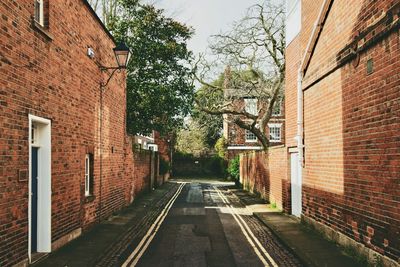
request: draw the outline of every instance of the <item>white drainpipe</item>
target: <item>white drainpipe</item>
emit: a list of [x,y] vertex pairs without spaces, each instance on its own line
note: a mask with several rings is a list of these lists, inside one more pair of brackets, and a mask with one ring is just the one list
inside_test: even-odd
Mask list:
[[301,67],[298,72],[297,89],[297,134],[296,138],[297,140],[298,154],[299,166],[303,167],[303,161],[304,163],[303,156],[303,105],[303,99],[302,80],[302,76]]

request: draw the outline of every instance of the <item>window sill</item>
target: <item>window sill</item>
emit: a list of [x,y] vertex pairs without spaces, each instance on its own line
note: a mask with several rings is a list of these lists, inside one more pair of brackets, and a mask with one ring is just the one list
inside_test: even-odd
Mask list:
[[259,141],[257,140],[245,140],[245,143],[256,143]]
[[85,203],[89,203],[94,201],[95,200],[95,196],[91,195],[89,196],[85,196]]
[[32,19],[32,27],[37,31],[41,33],[47,40],[51,41],[53,40],[53,36],[49,33],[48,29],[47,29],[44,27],[33,18]]

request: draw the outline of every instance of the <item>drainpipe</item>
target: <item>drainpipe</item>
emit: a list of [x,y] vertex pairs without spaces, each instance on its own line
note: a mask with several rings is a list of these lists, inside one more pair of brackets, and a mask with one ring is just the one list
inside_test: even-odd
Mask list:
[[302,76],[301,67],[298,71],[297,86],[297,134],[296,138],[297,140],[298,154],[299,166],[304,167],[304,162],[303,157],[304,159],[303,150],[303,98],[302,81],[303,77]]
[[100,142],[99,151],[100,161],[99,190],[99,219],[98,217],[99,222],[101,222],[102,212],[102,188],[103,168],[103,120],[103,96],[104,90],[103,86],[100,86]]

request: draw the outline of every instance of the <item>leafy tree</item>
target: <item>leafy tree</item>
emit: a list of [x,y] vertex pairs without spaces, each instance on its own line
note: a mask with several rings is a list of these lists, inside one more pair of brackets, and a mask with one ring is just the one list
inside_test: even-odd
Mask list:
[[240,160],[239,156],[237,156],[231,160],[230,161],[228,167],[228,172],[231,178],[238,182],[240,178]]
[[227,147],[227,142],[225,138],[224,137],[220,137],[215,144],[215,150],[220,158],[224,158],[226,157]]
[[204,130],[200,128],[196,121],[191,120],[188,124],[186,128],[182,129],[177,133],[177,137],[176,150],[182,153],[187,154],[191,154],[196,157],[206,154],[210,151],[205,144],[205,134]]
[[[221,137],[223,125],[223,115],[216,116],[205,112],[195,106],[192,113],[192,117],[204,131],[205,133],[205,143],[209,148],[213,148],[219,138]],[[203,85],[196,93],[195,96],[199,101],[206,102],[215,104],[222,103],[223,99],[223,92],[221,91],[211,90],[207,85]],[[213,85],[218,86],[222,86],[224,80],[224,76],[225,75],[221,74],[218,79],[212,82]],[[212,92],[212,94],[208,93]]]
[[191,53],[187,47],[187,42],[193,34],[193,30],[185,25],[164,16],[163,12],[150,5],[140,5],[137,0],[120,0],[116,12],[118,16],[114,18],[109,25],[111,31],[117,40],[123,40],[131,49],[132,57],[128,66],[127,87],[127,130],[133,134],[148,134],[153,130],[158,130],[162,135],[174,130],[181,125],[185,116],[190,112],[193,102],[194,90],[190,66]]
[[[254,133],[265,149],[269,147],[269,139],[266,132],[268,123],[271,118],[276,103],[282,98],[285,75],[284,53],[285,49],[285,17],[283,5],[275,2],[266,1],[262,4],[257,4],[249,8],[247,15],[233,26],[233,29],[229,32],[214,36],[210,48],[216,58],[214,62],[207,61],[204,56],[199,58],[195,65],[195,78],[206,87],[204,94],[208,96],[223,95],[222,101],[205,100],[200,97],[196,97],[196,105],[198,109],[211,115],[219,116],[225,115],[227,120],[231,121],[240,127]],[[228,66],[223,87],[206,81],[210,71],[215,66],[221,67],[218,63]],[[260,104],[256,113],[246,111],[243,101],[237,100],[244,97],[256,98]]]
[[[99,16],[107,27],[111,26],[110,25],[117,16],[117,12],[121,5],[120,4],[121,0],[88,0],[89,3]],[[136,5],[138,1],[139,0],[137,0],[135,4]]]

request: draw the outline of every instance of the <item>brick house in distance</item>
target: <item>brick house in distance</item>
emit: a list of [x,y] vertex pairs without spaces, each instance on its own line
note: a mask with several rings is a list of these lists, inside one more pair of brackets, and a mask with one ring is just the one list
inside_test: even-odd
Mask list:
[[[136,171],[140,166],[134,164],[131,139],[126,134],[126,81],[124,72],[116,73],[106,86],[101,86],[110,76],[109,72],[100,70],[102,65],[112,67],[117,65],[113,50],[117,45],[86,0],[62,1],[38,0],[3,0],[0,5],[0,195],[0,266],[32,263],[40,253],[49,253],[78,236],[90,226],[132,202],[136,194],[146,185]],[[149,167],[140,172],[147,176]]]
[[[223,127],[223,135],[227,143],[228,159],[232,159],[241,153],[252,151],[256,151],[263,150],[262,144],[258,141],[256,136],[251,131],[241,128],[234,123],[232,117],[234,116],[229,114],[224,114]],[[234,99],[233,101],[239,110],[244,108],[248,113],[257,115],[261,105],[265,105],[266,102],[262,98],[252,95],[247,90],[231,89],[224,89],[225,98],[230,99]],[[270,120],[268,124],[268,128],[266,132],[269,136],[270,146],[278,146],[284,144],[284,123],[285,119],[284,110],[284,106],[280,100],[275,106]]]

